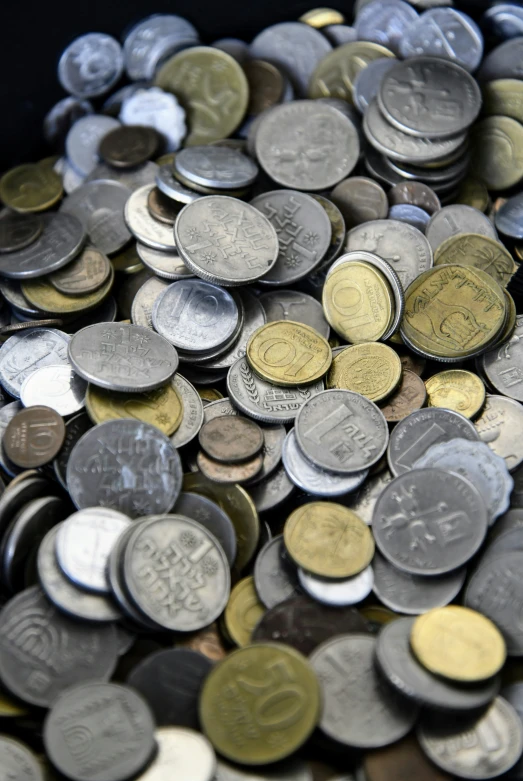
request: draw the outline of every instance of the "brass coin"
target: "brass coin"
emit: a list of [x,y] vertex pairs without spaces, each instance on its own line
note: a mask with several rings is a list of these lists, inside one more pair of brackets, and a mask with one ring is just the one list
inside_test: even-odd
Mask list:
[[402,366],[403,371],[411,371],[420,376],[422,375],[426,367],[426,360],[403,347],[401,344],[394,344],[394,349],[399,356]]
[[464,179],[460,185],[459,189],[454,202],[468,205],[483,212],[487,211],[490,201],[488,191],[484,183],[479,179],[469,176]]
[[259,599],[254,584],[254,578],[250,576],[239,581],[232,590],[224,615],[225,624],[228,635],[237,646],[243,647],[250,644],[253,630],[266,611],[266,609]]
[[377,341],[387,332],[394,308],[392,291],[383,274],[376,268],[363,262],[353,261],[341,265],[327,277],[323,290],[322,301],[325,317],[333,329],[348,342],[354,343]]
[[376,402],[384,399],[394,391],[400,382],[402,370],[400,358],[391,347],[381,343],[371,342],[351,346],[344,349],[334,358],[326,380],[327,388],[336,388],[354,391]]
[[80,253],[71,263],[59,270],[50,274],[48,278],[51,283],[58,291],[67,295],[83,295],[96,291],[107,281],[111,274],[111,264],[107,257],[95,247],[87,246]]
[[220,661],[227,656],[227,651],[218,630],[216,621],[210,626],[205,628],[196,633],[175,642],[175,646],[185,647],[199,652],[213,661]]
[[148,194],[147,204],[149,211],[154,218],[165,224],[174,225],[177,217],[184,205],[173,200],[160,191],[157,187],[153,187]]
[[135,167],[149,160],[157,151],[160,144],[160,136],[154,128],[144,126],[122,125],[107,133],[101,141],[98,152],[103,161],[116,168],[130,168]]
[[345,24],[345,17],[337,10],[330,8],[320,8],[312,9],[303,14],[298,20],[299,21],[317,29],[330,25]]
[[126,418],[133,418],[150,424],[156,427],[169,437],[179,428],[183,418],[183,407],[181,399],[172,382],[156,390],[144,393],[116,393],[88,384],[85,403],[88,414],[94,423],[98,424],[111,420]]
[[421,378],[414,372],[407,370],[403,370],[401,380],[397,389],[380,408],[387,421],[392,423],[399,422],[413,412],[423,407],[426,401],[427,395],[425,384]]
[[114,270],[126,274],[134,274],[146,269],[140,258],[137,252],[136,246],[136,242],[132,242],[127,248],[110,259],[111,264]]
[[44,312],[54,314],[68,314],[84,312],[94,308],[104,300],[111,290],[114,279],[114,272],[111,265],[110,276],[103,286],[90,294],[72,296],[61,293],[44,277],[33,280],[23,281],[21,285],[22,291],[29,302]]
[[198,467],[205,477],[212,481],[225,484],[244,483],[256,476],[261,471],[263,464],[263,455],[258,455],[251,459],[238,464],[228,464],[220,462],[208,457],[203,451],[199,451],[197,455],[197,463]]
[[352,103],[352,97],[354,81],[361,70],[365,68],[372,61],[385,57],[394,58],[394,54],[385,47],[375,43],[363,41],[355,41],[339,46],[320,61],[311,78],[309,89],[309,98],[315,98],[330,97],[342,99]]
[[487,83],[482,86],[483,98],[483,112],[488,115],[494,115],[510,117],[520,122],[523,122],[523,82],[518,79],[496,79]]
[[30,245],[41,235],[43,228],[43,222],[42,218],[35,214],[28,214],[24,215],[12,212],[0,218],[0,253],[5,252],[12,252],[20,250]]
[[232,56],[216,48],[198,46],[178,52],[166,62],[157,73],[155,84],[179,98],[188,114],[189,134],[185,141],[185,145],[204,145],[212,141],[229,137],[242,121],[248,105],[249,93],[247,79],[241,67]]
[[474,162],[475,169],[489,190],[497,191],[506,189],[518,183],[523,178],[523,126],[514,119],[502,116],[490,116],[476,124],[470,134],[471,146],[471,157]]
[[431,763],[421,748],[415,737],[409,736],[396,743],[377,750],[366,752],[363,758],[363,764],[366,781],[452,781],[451,777]]
[[10,170],[0,178],[0,198],[4,204],[18,212],[39,212],[49,209],[59,201],[63,193],[62,181],[60,176],[51,168],[45,165],[33,164],[24,164]]
[[465,683],[483,681],[495,675],[502,667],[506,658],[505,641],[496,626],[485,616],[468,608],[456,606],[449,606],[434,609],[418,617],[413,625],[411,635],[411,649],[421,664],[431,672],[451,680]]
[[434,375],[424,382],[427,392],[427,406],[444,408],[456,411],[469,419],[475,417],[481,409],[485,401],[486,393],[485,387],[480,377],[469,371],[456,369],[444,371]]
[[216,401],[224,398],[223,394],[214,388],[210,388],[194,385],[196,390],[201,399],[210,402]]
[[16,466],[27,469],[43,466],[53,460],[60,450],[64,442],[66,431],[64,422],[61,416],[51,408],[43,406],[32,406],[18,412],[11,420],[7,426],[2,441],[2,446],[7,456]]
[[284,525],[284,540],[287,551],[295,562],[309,572],[326,578],[348,578],[361,572],[371,561],[374,554],[374,540],[368,526],[353,512],[341,505],[330,502],[317,501],[302,506],[292,512]]
[[247,111],[248,116],[257,116],[265,110],[277,104],[281,101],[285,87],[285,82],[283,76],[276,66],[263,60],[252,59],[243,64],[243,68],[247,78],[249,90],[249,101]]
[[405,314],[401,330],[404,341],[425,356],[455,360],[479,354],[495,339],[505,322],[506,300],[500,287],[490,275],[478,269],[456,265],[434,267],[418,276],[407,289],[405,296]]
[[263,379],[280,386],[298,386],[315,382],[326,374],[332,362],[332,352],[328,341],[312,328],[302,323],[286,320],[270,322],[256,330],[247,343],[246,357],[252,369]]
[[283,759],[292,754],[306,741],[318,723],[321,709],[320,687],[316,675],[305,657],[290,647],[282,644],[258,643],[235,651],[211,670],[203,685],[200,698],[200,720],[203,731],[220,754],[231,760],[249,765],[263,765]]
[[505,287],[516,270],[516,266],[511,255],[501,243],[489,237],[478,234],[465,233],[452,236],[439,245],[434,254],[434,266],[453,264],[463,265],[478,268],[492,276],[500,286]]
[[507,315],[505,323],[495,343],[500,345],[505,343],[510,337],[515,329],[517,322],[517,311],[515,303],[512,297],[505,288],[503,291],[505,296],[507,308]]
[[243,417],[225,415],[214,418],[204,424],[199,433],[199,442],[201,447],[210,458],[228,464],[234,464],[247,461],[258,455],[262,449],[264,442],[263,431],[255,421]]

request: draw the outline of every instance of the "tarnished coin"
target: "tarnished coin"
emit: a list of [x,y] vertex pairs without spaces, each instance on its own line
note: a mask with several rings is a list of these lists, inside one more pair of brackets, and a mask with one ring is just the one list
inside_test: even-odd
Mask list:
[[53,462],[53,466],[56,478],[65,490],[67,488],[65,475],[67,464],[71,450],[76,442],[84,432],[91,428],[92,424],[88,417],[85,413],[81,413],[69,418],[66,423],[66,431],[64,443],[58,455]]
[[467,418],[472,418],[476,416],[485,402],[485,386],[479,377],[471,372],[459,369],[455,369],[438,373],[426,380],[425,385],[427,392],[427,406],[444,408],[454,410]]
[[475,421],[474,425],[481,440],[487,443],[494,452],[505,459],[509,471],[515,470],[523,461],[523,442],[521,438],[523,431],[523,410],[520,404],[514,400],[502,396],[488,395],[482,411]]
[[229,464],[218,461],[209,457],[201,450],[197,455],[197,465],[201,472],[209,479],[216,482],[225,484],[244,483],[253,479],[260,473],[263,466],[263,456],[259,454],[246,461],[234,464]]
[[99,154],[103,161],[116,168],[130,168],[140,165],[155,155],[160,142],[160,135],[150,127],[135,125],[124,125],[111,131],[104,136],[99,146]]
[[[363,759],[363,765],[366,781],[389,781],[397,773],[399,778],[407,778],[412,771],[414,777],[428,781],[450,781],[450,777],[437,768],[430,762],[413,736],[409,736],[391,746],[373,751],[366,752]],[[344,781],[340,777],[337,781]],[[345,781],[350,781],[348,776]]]
[[482,179],[490,191],[498,191],[507,189],[519,183],[523,176],[523,162],[518,151],[523,141],[523,129],[519,121],[506,116],[489,116],[476,124],[470,134],[471,152],[481,174]]
[[340,253],[344,244],[346,233],[345,221],[339,208],[329,199],[317,194],[311,196],[324,208],[331,223],[331,240],[330,245],[322,261],[322,265],[326,266],[336,259]]
[[45,365],[39,368],[25,379],[20,390],[20,397],[25,407],[30,407],[43,404],[50,408],[63,417],[78,412],[84,407],[86,390],[86,384],[84,380],[73,372],[67,363],[66,365]]
[[399,385],[396,391],[394,391],[380,407],[385,419],[390,423],[395,423],[401,421],[413,412],[421,408],[425,405],[427,394],[424,382],[415,372],[403,369]]
[[109,278],[111,271],[109,260],[103,253],[94,247],[89,246],[84,249],[77,258],[60,270],[53,272],[50,276],[50,281],[57,290],[65,294],[73,294],[80,295],[93,292],[102,286]]
[[75,216],[82,224],[87,233],[90,242],[101,252],[108,254],[113,254],[121,250],[130,239],[131,235],[124,221],[124,208],[132,194],[130,189],[118,182],[112,181],[94,181],[83,185],[65,198],[60,207],[60,212]]
[[11,336],[2,346],[0,356],[0,381],[7,392],[16,397],[20,396],[21,387],[25,379],[42,366],[61,364],[68,365],[67,348],[70,336],[57,329],[33,328]]
[[218,461],[232,464],[249,460],[258,454],[263,446],[263,431],[254,421],[238,416],[230,417],[226,416],[207,421],[199,431],[199,441],[201,446],[210,457]]
[[94,423],[98,424],[110,420],[125,418],[134,418],[155,426],[168,436],[172,436],[181,424],[184,413],[182,401],[172,381],[153,391],[134,393],[121,393],[116,394],[112,391],[100,388],[90,384],[87,389],[85,403],[89,414]]
[[328,342],[313,329],[304,324],[287,320],[268,323],[257,330],[248,341],[246,354],[250,367],[265,380],[278,385],[294,387],[315,382],[326,374],[332,361],[332,354]]
[[156,219],[168,225],[174,225],[177,217],[184,205],[178,203],[164,194],[158,187],[154,187],[149,193],[147,200],[147,206],[152,216]]
[[17,466],[28,469],[42,466],[50,461],[57,455],[61,448],[65,437],[65,425],[63,419],[52,409],[42,406],[31,406],[12,417],[5,430],[2,439],[2,446],[7,457]]
[[184,491],[180,494],[174,507],[175,513],[195,520],[211,532],[221,545],[231,566],[235,562],[237,547],[236,532],[228,515],[217,503],[206,497],[198,494]]
[[393,53],[385,46],[373,42],[352,40],[343,43],[322,59],[315,69],[309,83],[309,97],[314,99],[323,98],[336,98],[352,103],[354,83],[358,75],[371,62],[384,58],[394,58]]
[[177,372],[172,381],[173,386],[181,400],[183,415],[181,423],[177,430],[171,437],[171,443],[177,448],[181,448],[195,438],[203,422],[203,405],[200,397],[195,389],[187,379]]
[[434,191],[424,183],[415,181],[406,181],[396,185],[389,191],[388,196],[390,205],[412,204],[421,208],[430,215],[432,215],[441,208],[440,200]]
[[52,285],[49,277],[44,277],[37,279],[22,281],[22,293],[31,304],[47,314],[64,315],[78,315],[96,308],[109,294],[112,288],[114,280],[114,271],[111,265],[109,271],[109,276],[102,286],[93,292],[82,294],[64,294]]
[[227,634],[235,645],[239,647],[244,647],[250,644],[253,630],[265,612],[265,608],[259,599],[254,584],[254,579],[251,575],[237,582],[232,590],[224,614],[224,623]]
[[346,579],[334,580],[317,577],[299,567],[298,572],[299,582],[303,590],[319,602],[333,606],[350,606],[363,601],[372,591],[373,579],[373,569],[370,565],[354,576]]
[[0,253],[4,253],[18,251],[28,246],[38,239],[43,230],[44,225],[43,221],[38,215],[32,214],[22,215],[15,212],[11,212],[0,218]]
[[174,165],[175,169],[187,179],[196,184],[217,189],[240,189],[248,186],[253,183],[258,173],[258,167],[249,157],[234,149],[222,146],[192,146],[181,150],[176,156]]
[[146,184],[133,192],[127,200],[124,207],[124,217],[127,227],[138,241],[156,250],[172,252],[177,250],[171,225],[164,223],[154,217],[148,209],[148,199],[155,186],[151,184]]
[[508,342],[484,354],[481,359],[481,369],[491,386],[502,394],[523,403],[523,357],[520,344],[523,333],[523,319],[518,315],[515,329],[512,336]]
[[[332,201],[340,210],[349,230],[362,223],[385,218],[388,210],[387,197],[382,187],[375,181],[366,177],[348,177],[335,186],[331,194]],[[389,60],[379,60],[375,62],[392,62]],[[361,72],[366,73],[366,69]]]
[[360,344],[345,348],[334,357],[326,379],[327,388],[347,389],[358,393],[375,402],[382,400],[390,395],[397,387],[401,379],[402,369],[399,357],[392,348],[386,345],[372,342],[368,344]]
[[55,205],[60,199],[63,193],[62,179],[53,168],[42,163],[38,164],[24,164],[11,169],[0,178],[0,197],[5,206],[20,213],[29,213],[45,211]]
[[106,93],[114,86],[121,76],[123,69],[123,54],[120,44],[111,36],[101,33],[88,33],[77,38],[66,48],[61,57],[58,66],[58,77],[63,88],[69,93],[79,98],[86,98],[97,97]]
[[487,216],[477,209],[471,206],[459,203],[445,206],[433,215],[426,229],[426,236],[434,252],[450,237],[465,233],[482,235],[497,240],[496,230]]
[[434,265],[456,264],[475,267],[489,273],[503,288],[508,284],[516,268],[514,261],[510,253],[505,249],[501,243],[488,237],[477,234],[460,234],[451,237],[438,246],[434,256]]

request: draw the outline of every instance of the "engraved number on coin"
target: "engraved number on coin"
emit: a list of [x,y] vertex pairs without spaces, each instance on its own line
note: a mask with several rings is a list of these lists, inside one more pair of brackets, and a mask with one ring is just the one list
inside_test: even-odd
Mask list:
[[248,693],[260,695],[255,704],[254,717],[259,728],[270,730],[287,728],[295,724],[302,718],[306,705],[306,694],[302,687],[296,683],[292,671],[285,660],[280,659],[266,665],[261,680],[253,679],[241,674],[237,679],[237,684]]
[[[295,346],[284,338],[271,338],[263,342],[259,348],[259,355],[266,364],[272,367],[290,367],[285,371],[285,375],[289,377],[295,377],[314,357],[312,353],[305,351],[298,352]],[[282,355],[282,345],[287,349]]]

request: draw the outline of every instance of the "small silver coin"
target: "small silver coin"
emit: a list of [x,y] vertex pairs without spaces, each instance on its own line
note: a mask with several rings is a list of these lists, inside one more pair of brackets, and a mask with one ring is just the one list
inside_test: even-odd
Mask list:
[[371,0],[356,14],[355,27],[358,40],[369,41],[383,45],[392,51],[398,53],[402,39],[412,24],[418,20],[418,13],[413,7],[403,0],[387,0],[386,4],[379,0]]
[[56,538],[56,553],[59,565],[67,577],[80,588],[102,594],[109,594],[110,590],[107,580],[106,571],[110,552],[119,536],[132,521],[122,513],[108,508],[92,507],[73,513],[60,525]]
[[178,357],[176,351],[170,343],[160,335],[140,326],[117,323],[102,323],[90,326],[75,333],[69,344],[69,359],[74,369],[81,377],[97,386],[111,390],[127,392],[143,392],[161,387],[173,376],[178,366]]
[[177,202],[187,204],[205,196],[193,191],[181,184],[173,175],[171,166],[165,165],[159,168],[156,178],[156,186],[167,196]]
[[203,423],[204,414],[203,409],[203,405],[200,396],[190,382],[177,372],[172,381],[174,387],[182,400],[183,412],[182,421],[177,431],[169,438],[174,447],[180,448],[192,441],[197,435]]
[[184,177],[198,185],[216,189],[242,189],[252,184],[258,175],[258,167],[251,159],[237,150],[228,147],[212,146],[193,146],[182,149],[176,156],[174,164],[176,170]]
[[286,320],[303,323],[310,326],[322,336],[328,340],[330,333],[330,328],[325,318],[321,304],[307,294],[292,290],[287,290],[278,288],[278,290],[263,293],[258,299],[265,311],[267,322]]
[[443,575],[460,567],[472,558],[483,542],[487,531],[488,517],[486,505],[478,490],[467,480],[459,475],[434,468],[413,470],[396,478],[384,490],[375,505],[372,527],[376,543],[383,556],[399,569],[414,575]]
[[295,433],[300,450],[312,463],[321,468],[345,475],[367,469],[379,460],[386,450],[388,442],[388,426],[383,415],[377,406],[364,397],[350,390],[325,390],[314,396],[303,405],[296,418]]
[[391,434],[387,457],[390,469],[394,476],[403,474],[412,469],[417,460],[422,457],[432,445],[458,438],[465,439],[476,443],[479,438],[478,432],[470,421],[455,411],[439,408],[418,409],[409,415],[397,424]]
[[458,569],[439,577],[429,577],[413,575],[400,570],[376,552],[372,564],[374,572],[374,593],[385,606],[398,613],[410,615],[420,615],[434,608],[446,606],[455,599],[464,583],[466,575],[466,568]]
[[112,130],[120,127],[120,123],[114,118],[98,114],[92,114],[79,119],[71,128],[66,138],[65,146],[68,160],[80,175],[86,176],[91,173],[99,162],[98,151],[99,145],[104,136]]
[[[523,683],[517,682],[504,687],[501,691],[501,696],[514,708],[523,724]],[[510,775],[513,781],[520,781],[523,777],[523,761],[521,758],[511,770]],[[523,9],[517,9],[521,11]]]
[[390,206],[388,218],[394,220],[404,222],[424,233],[427,225],[430,219],[430,215],[422,209],[416,206],[408,204],[399,204],[391,207]]
[[358,574],[350,578],[336,581],[318,578],[298,567],[298,579],[304,591],[316,601],[336,607],[347,606],[358,604],[368,597],[372,590],[374,578],[373,567],[369,565]]
[[362,114],[365,114],[371,101],[377,97],[381,82],[384,76],[391,68],[395,63],[395,59],[388,57],[384,57],[369,62],[365,67],[360,70],[353,83],[353,93],[354,103]]
[[481,61],[483,53],[483,37],[478,26],[469,16],[452,8],[434,8],[426,11],[405,30],[399,44],[400,55],[405,59],[421,55],[438,57],[455,62],[471,72],[476,70]]
[[343,504],[357,514],[360,519],[370,526],[372,523],[373,512],[376,501],[393,477],[389,470],[385,469],[377,474],[366,479],[361,488],[345,497]]
[[306,493],[323,497],[338,497],[354,491],[362,484],[368,474],[368,469],[364,469],[359,472],[347,475],[337,474],[333,472],[327,472],[317,467],[302,454],[297,443],[294,428],[288,433],[283,446],[282,456],[284,466],[289,477],[294,484]]
[[154,185],[144,185],[132,193],[125,205],[124,216],[127,227],[138,241],[153,249],[169,252],[176,251],[176,246],[171,226],[157,220],[151,215],[147,204],[149,195]]
[[448,238],[464,233],[472,233],[484,235],[496,240],[498,239],[496,231],[492,223],[486,215],[473,207],[462,204],[454,204],[444,207],[432,216],[426,228],[426,236],[434,252]]
[[[87,183],[100,180],[113,181],[118,182],[133,192],[138,189],[146,185],[154,186],[156,181],[156,176],[159,168],[157,164],[151,161],[148,161],[132,169],[114,168],[104,163],[99,163],[83,181]],[[64,182],[64,187],[68,193],[67,187]]]
[[9,337],[2,346],[0,352],[0,382],[7,392],[18,399],[22,385],[27,378],[38,369],[44,366],[61,364],[70,368],[67,353],[70,337],[60,330],[45,328],[33,328]]
[[120,44],[111,36],[101,33],[89,33],[76,39],[66,48],[61,57],[58,66],[58,76],[61,84],[66,91],[78,98],[90,98],[97,97],[106,93],[114,86],[119,79],[123,71],[123,54]]
[[294,484],[290,481],[282,464],[280,464],[275,470],[264,479],[254,485],[248,485],[248,492],[251,498],[254,502],[258,513],[268,512],[279,506],[289,498],[295,490]]
[[219,505],[204,496],[189,492],[182,492],[179,496],[173,509],[174,514],[182,515],[197,522],[206,528],[221,544],[230,566],[233,566],[236,555],[237,547],[236,532],[229,516]]
[[480,82],[489,82],[494,80],[511,78],[518,79],[523,78],[523,63],[522,59],[523,51],[523,41],[521,35],[511,40],[505,41],[491,51],[484,59],[477,73],[477,77]]
[[136,249],[139,257],[145,266],[151,270],[157,277],[171,281],[175,281],[194,276],[191,271],[187,268],[181,257],[174,251],[169,252],[157,250],[137,241]]
[[169,287],[169,282],[155,277],[148,279],[141,285],[132,300],[131,311],[131,320],[133,324],[153,329],[152,316],[152,312],[156,301],[163,292]]
[[495,225],[500,232],[509,238],[518,240],[523,239],[523,192],[508,199],[495,214]]
[[170,778],[189,779],[193,781],[219,781],[220,777],[216,775],[217,765],[216,755],[212,746],[206,737],[195,730],[178,726],[166,726],[155,729],[155,741],[158,749],[155,757],[150,765],[140,776],[140,781],[166,781]]
[[257,556],[254,568],[254,583],[258,597],[265,607],[269,609],[291,597],[301,594],[297,576],[296,566],[288,556],[283,541],[283,535],[278,535],[266,543]]
[[178,216],[175,224],[174,235],[179,253],[190,270],[204,280],[228,287],[247,284],[267,275],[276,263],[279,247],[277,234],[269,219],[255,207],[230,197],[212,195],[193,202],[184,207]]
[[51,408],[63,416],[67,416],[82,410],[85,404],[85,396],[88,384],[72,370],[69,365],[51,365],[40,367],[25,379],[20,390],[20,398],[25,407],[43,405]]
[[516,469],[523,461],[523,407],[519,402],[503,396],[487,395],[486,401],[481,413],[475,421],[474,426],[481,440],[487,444],[495,453],[505,459],[509,471]]
[[41,216],[44,226],[42,233],[32,244],[18,251],[0,254],[0,274],[10,279],[21,280],[41,277],[59,269],[66,265],[76,256],[84,244],[86,233],[80,221],[74,215],[58,213],[52,213]]
[[126,226],[123,215],[126,202],[132,194],[131,190],[120,183],[108,181],[94,181],[81,186],[64,199],[60,207],[60,212],[74,215],[82,224],[90,242],[103,253],[110,255],[119,251],[127,244],[132,236]]

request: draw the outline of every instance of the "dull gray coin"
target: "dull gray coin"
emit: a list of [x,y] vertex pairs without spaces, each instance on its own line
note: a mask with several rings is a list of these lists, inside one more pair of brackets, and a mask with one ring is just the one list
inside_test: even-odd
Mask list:
[[512,399],[496,395],[487,395],[485,404],[474,424],[476,430],[481,440],[487,444],[495,453],[505,459],[509,471],[516,469],[523,461],[523,408],[520,403]]
[[522,56],[523,52],[523,41],[520,33],[516,38],[504,42],[497,46],[485,57],[477,75],[478,80],[482,82],[489,82],[494,80],[511,78],[520,80],[523,76]]
[[174,164],[176,170],[184,177],[198,185],[216,189],[239,189],[247,187],[254,181],[258,173],[258,167],[250,158],[235,149],[223,146],[192,146],[182,149],[176,156]]
[[400,41],[399,46],[401,57],[405,59],[421,55],[438,57],[455,62],[471,72],[475,71],[481,61],[483,53],[483,37],[479,28],[473,20],[465,14],[452,8],[436,8],[427,10],[406,29]]
[[111,255],[122,249],[131,240],[131,235],[124,221],[124,208],[133,191],[118,182],[112,181],[94,181],[82,185],[64,199],[60,207],[60,213],[72,214],[81,222],[91,243],[103,253]]
[[338,184],[331,193],[332,200],[340,210],[345,220],[348,230],[360,224],[386,217],[388,209],[387,198],[384,189],[375,180],[362,176],[351,176]]
[[263,463],[260,472],[246,484],[247,491],[252,486],[262,481],[274,472],[279,465],[282,459],[282,451],[283,445],[286,435],[286,431],[284,425],[272,425],[270,426],[261,426],[264,439],[264,443],[262,447],[261,454],[263,457]]
[[182,515],[197,522],[206,528],[220,542],[231,568],[234,563],[237,548],[236,533],[230,518],[222,508],[205,496],[189,492],[182,492],[179,496],[173,509],[174,514]]
[[336,607],[349,606],[363,601],[369,595],[372,590],[374,580],[373,567],[369,565],[355,576],[341,580],[335,581],[316,577],[298,567],[298,580],[304,591],[319,602]]
[[171,165],[166,165],[159,168],[156,178],[156,185],[166,196],[179,203],[188,204],[204,196],[186,187],[174,177]]
[[[108,180],[118,182],[133,192],[138,189],[146,185],[154,186],[159,166],[150,160],[141,165],[131,169],[114,168],[104,163],[99,163],[83,181],[86,183],[98,180]],[[69,192],[66,188],[66,174],[64,177],[64,189]]]
[[322,305],[310,296],[299,291],[279,289],[263,293],[258,299],[265,311],[267,322],[286,320],[304,323],[310,326],[327,340],[330,334],[330,328],[324,316]]
[[120,127],[120,122],[111,117],[98,114],[92,114],[79,119],[72,127],[66,137],[65,146],[68,159],[78,174],[85,176],[91,173],[99,162],[98,151],[99,144],[105,135],[112,130]]
[[9,337],[2,346],[0,353],[0,381],[7,392],[15,397],[19,397],[23,382],[40,367],[44,366],[61,364],[69,366],[67,350],[70,337],[61,331],[55,329],[33,328]]
[[388,483],[394,478],[388,469],[384,469],[377,474],[366,479],[361,488],[345,497],[343,504],[355,512],[361,520],[362,520],[368,525],[372,525],[372,519],[375,503]]
[[[18,413],[22,410],[22,406],[19,401],[14,401],[3,406],[0,410],[0,443],[4,436],[8,425],[15,416]],[[15,465],[6,455],[4,447],[0,445],[0,465],[9,476],[13,477],[21,472],[23,470]]]
[[170,438],[171,443],[177,448],[180,448],[187,444],[195,438],[203,424],[204,412],[201,398],[191,383],[184,377],[177,372],[172,381],[174,387],[182,400],[183,414],[182,422],[177,430]]
[[464,233],[473,233],[487,236],[493,239],[498,240],[496,231],[492,223],[486,215],[473,207],[462,204],[454,204],[444,207],[433,215],[426,228],[426,236],[434,252],[447,238]]
[[155,72],[149,72],[150,54],[160,40],[167,36],[178,36],[185,39],[193,39],[196,43],[199,37],[197,31],[189,21],[175,14],[154,14],[143,19],[131,28],[125,37],[124,46],[125,66],[130,79],[137,81],[152,78]]
[[43,231],[34,242],[24,248],[17,251],[2,254],[0,270],[2,276],[12,279],[22,280],[40,277],[57,270],[68,264],[77,255],[84,243],[86,234],[81,222],[76,216],[70,214],[56,213],[42,215],[43,225]]
[[193,276],[192,272],[188,269],[180,256],[175,252],[169,252],[158,250],[137,242],[136,250],[139,257],[143,264],[153,272],[156,276],[170,281],[174,281]]
[[158,298],[169,286],[169,282],[155,277],[146,280],[140,287],[132,299],[131,310],[131,320],[134,325],[142,326],[153,330],[152,313],[155,303]]
[[377,96],[383,77],[391,68],[395,63],[395,59],[388,57],[385,57],[368,62],[365,67],[360,70],[355,79],[353,85],[353,96],[355,104],[362,114],[364,114],[372,100]]
[[72,95],[79,98],[88,98],[97,97],[106,93],[114,86],[119,79],[123,71],[123,53],[120,44],[111,36],[97,32],[79,36],[65,49],[59,61],[58,68],[58,77],[63,88]]
[[[514,708],[523,724],[523,683],[517,682],[504,687],[501,692],[501,696]],[[520,781],[523,777],[523,761],[521,758],[511,770],[510,774],[513,781]]]
[[20,397],[25,407],[43,405],[51,408],[64,417],[80,411],[84,407],[87,384],[83,379],[73,372],[69,365],[52,365],[50,366],[42,366],[26,378],[22,385],[20,392]]
[[137,240],[143,244],[157,250],[171,252],[177,250],[171,226],[161,222],[153,217],[148,208],[148,197],[154,185],[146,184],[133,192],[126,202],[124,210],[124,217],[127,227]]
[[274,509],[284,502],[291,496],[295,489],[294,484],[290,481],[282,464],[280,464],[274,471],[265,478],[253,485],[248,485],[248,492],[256,507],[257,513],[263,513]]
[[265,607],[269,609],[291,597],[301,593],[297,576],[296,566],[288,556],[283,541],[283,535],[278,535],[265,544],[257,556],[254,569],[254,584],[259,598]]

